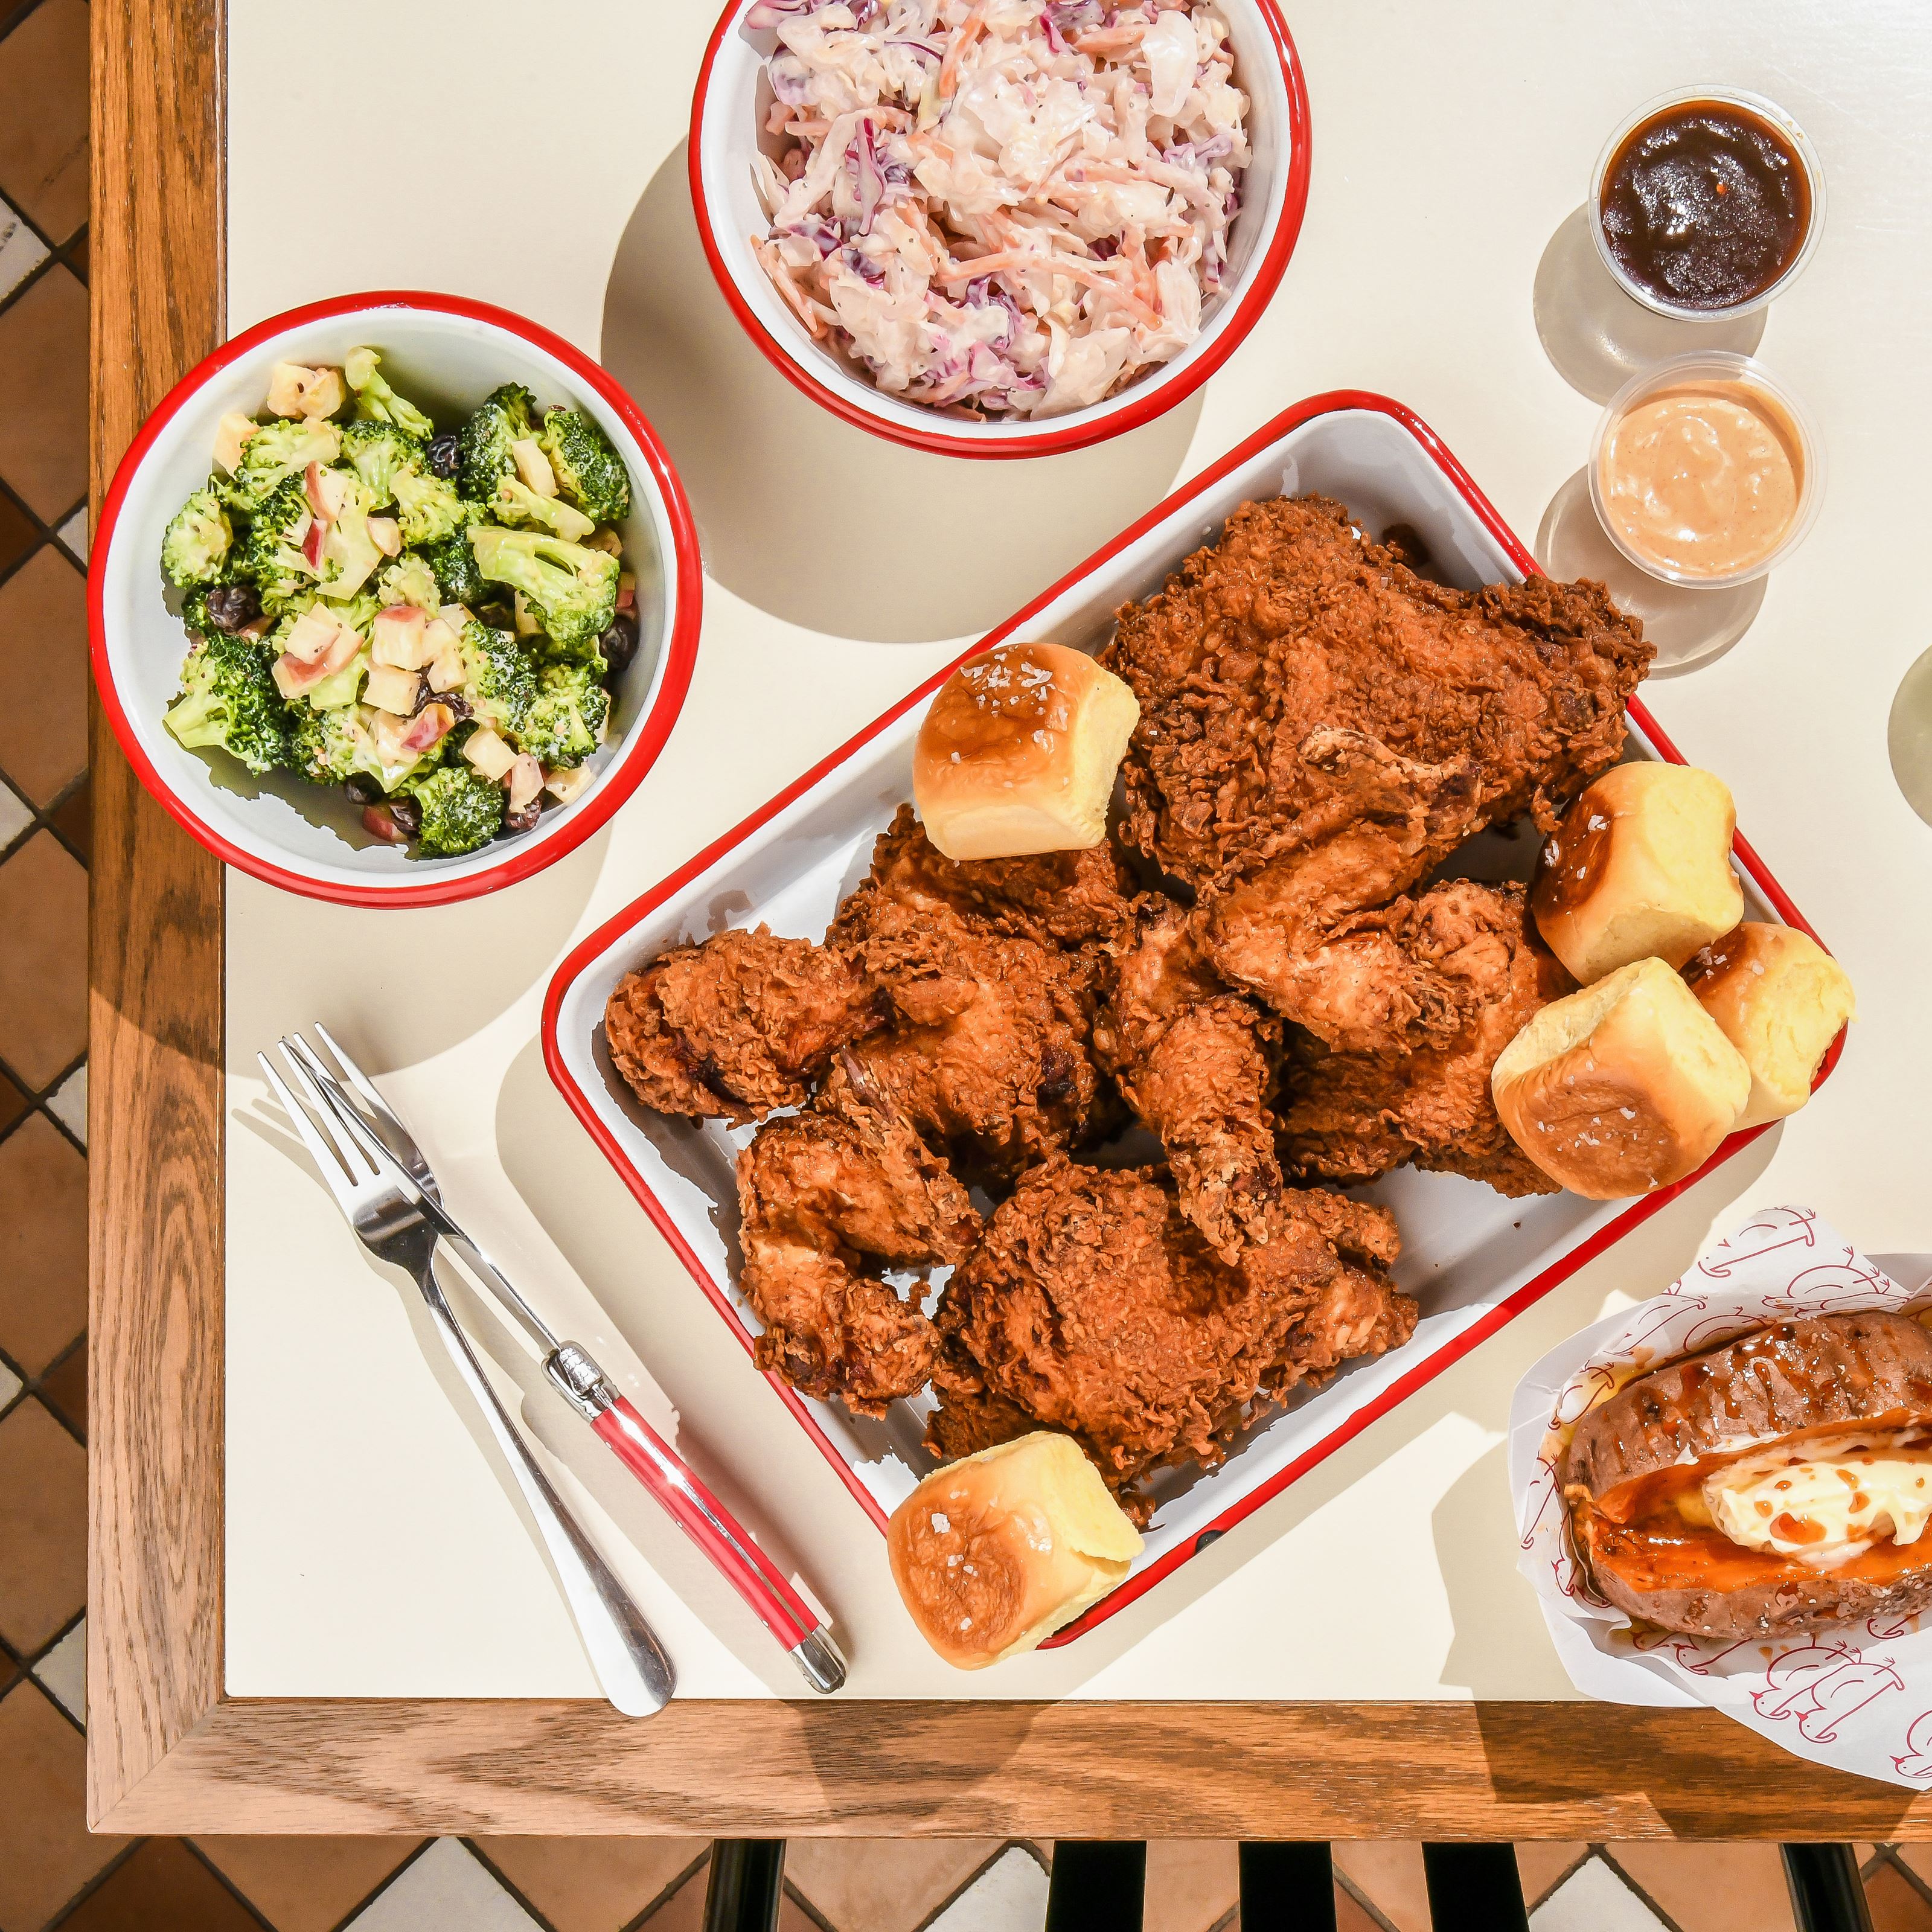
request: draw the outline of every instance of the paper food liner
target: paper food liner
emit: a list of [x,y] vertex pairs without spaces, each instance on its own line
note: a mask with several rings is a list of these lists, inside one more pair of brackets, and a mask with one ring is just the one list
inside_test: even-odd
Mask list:
[[1786,1316],[1883,1309],[1914,1314],[1932,1307],[1932,1257],[1885,1257],[1894,1274],[1859,1253],[1810,1209],[1764,1209],[1707,1252],[1664,1294],[1575,1335],[1537,1363],[1518,1385],[1512,1405],[1508,1458],[1520,1539],[1520,1567],[1535,1588],[1558,1652],[1574,1684],[1586,1695],[1628,1705],[1714,1707],[1798,1756],[1840,1770],[1915,1789],[1932,1788],[1932,1622],[1876,1617],[1780,1639],[1704,1640],[1641,1627],[1596,1596],[1571,1552],[1556,1463],[1576,1420],[1637,1373]]

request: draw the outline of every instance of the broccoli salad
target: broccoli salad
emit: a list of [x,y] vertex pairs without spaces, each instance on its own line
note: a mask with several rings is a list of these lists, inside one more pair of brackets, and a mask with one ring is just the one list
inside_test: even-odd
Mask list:
[[428,857],[459,855],[535,826],[546,803],[568,803],[590,781],[585,762],[604,738],[610,684],[638,646],[634,579],[623,566],[616,527],[629,510],[631,481],[622,460],[595,422],[567,406],[539,412],[531,392],[513,383],[496,388],[460,427],[444,431],[389,385],[374,349],[358,348],[338,368],[277,364],[260,416],[224,415],[216,432],[213,473],[170,521],[162,541],[162,568],[181,591],[190,646],[166,725],[184,747],[220,748],[258,774],[280,770],[348,793],[370,834]]

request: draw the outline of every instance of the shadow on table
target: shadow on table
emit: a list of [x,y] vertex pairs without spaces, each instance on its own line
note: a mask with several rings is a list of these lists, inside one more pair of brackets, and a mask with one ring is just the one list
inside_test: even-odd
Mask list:
[[736,596],[786,621],[826,634],[889,641],[924,641],[973,634],[991,627],[1159,500],[1181,471],[1202,406],[1198,394],[1143,429],[1065,456],[995,462],[927,454],[886,442],[838,419],[776,372],[727,306],[704,256],[690,204],[686,144],[680,144],[652,178],[620,243],[607,291],[602,328],[602,362],[635,398],[664,440],[692,502],[709,574]]
[[1534,283],[1533,314],[1538,337],[1553,367],[1573,388],[1596,402],[1606,403],[1636,372],[1672,356],[1692,351],[1753,353],[1762,338],[1768,311],[1724,320],[1688,322],[1657,314],[1627,295],[1606,270],[1594,244],[1586,208],[1579,206],[1556,230],[1539,262]]

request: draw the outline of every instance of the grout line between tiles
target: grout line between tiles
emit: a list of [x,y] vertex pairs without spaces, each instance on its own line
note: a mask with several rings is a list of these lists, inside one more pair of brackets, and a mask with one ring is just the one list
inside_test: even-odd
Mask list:
[[1331,1866],[1334,1882],[1344,1890],[1367,1915],[1378,1932],[1398,1932],[1398,1929],[1367,1894],[1336,1864]]
[[708,1848],[673,1879],[630,1920],[619,1929],[619,1932],[639,1932],[650,1917],[662,1908],[706,1866],[710,1854]]
[[177,1840],[190,1856],[199,1862],[266,1932],[277,1932],[272,1922],[258,1909],[197,1844],[184,1835]]
[[3,40],[24,22],[40,3],[40,0],[17,0],[17,4],[0,14],[0,40]]
[[788,1880],[783,1882],[782,1892],[811,1925],[820,1928],[820,1932],[841,1932],[792,1881]]
[[1932,1904],[1932,1886],[1928,1886],[1909,1864],[1898,1857],[1894,1849],[1888,1846],[1884,1848],[1882,1856],[1888,1862],[1891,1863],[1922,1900]]
[[1592,1847],[1617,1878],[1662,1924],[1667,1932],[1684,1932],[1684,1929],[1615,1858],[1613,1847],[1608,1843]]
[[144,1837],[134,1838],[92,1877],[47,1922],[44,1932],[52,1932],[72,1915],[149,1840]]
[[396,1883],[404,1874],[428,1852],[437,1840],[434,1835],[425,1838],[415,1850],[404,1858],[386,1877],[346,1912],[332,1929],[332,1932],[346,1932],[346,1928],[380,1896]]
[[50,1097],[86,1064],[86,1050],[62,1070],[42,1088],[38,1088],[1,1058],[0,1072],[29,1101],[28,1107],[14,1124],[0,1131],[0,1142],[4,1142],[36,1112],[47,1119],[62,1136],[85,1159],[88,1152],[85,1145],[50,1107]]
[[952,1906],[1012,1849],[1021,1849],[1037,1864],[1040,1862],[1030,1846],[1017,1839],[1003,1841],[981,1866],[944,1899],[921,1921],[914,1932],[922,1932]]
[[460,1837],[458,1841],[514,1900],[528,1913],[544,1932],[556,1932],[551,1922],[521,1890],[488,1858],[473,1838]]
[[1526,1910],[1532,1910],[1557,1890],[1579,1870],[1592,1855],[1592,1848],[1586,1846],[1583,1852],[1544,1888],[1536,1898],[1531,1900],[1526,1893]]

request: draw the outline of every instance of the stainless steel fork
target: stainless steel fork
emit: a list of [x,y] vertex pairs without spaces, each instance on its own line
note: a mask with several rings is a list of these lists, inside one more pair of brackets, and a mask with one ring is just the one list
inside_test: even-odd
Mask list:
[[416,1282],[459,1376],[475,1398],[538,1526],[600,1685],[612,1705],[628,1716],[652,1715],[670,1700],[675,1671],[643,1614],[560,1497],[504,1409],[440,1288],[432,1264],[440,1232],[368,1154],[340,1126],[306,1069],[291,1057],[286,1079],[264,1053],[257,1061],[357,1237],[374,1257],[407,1272]]

